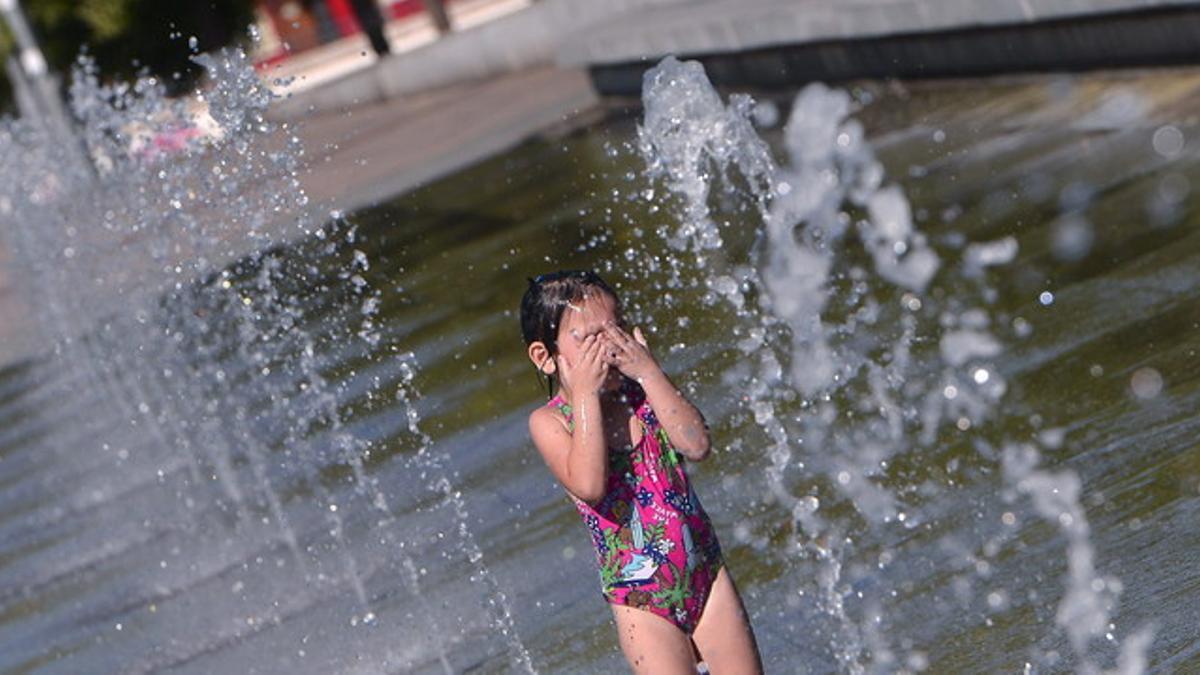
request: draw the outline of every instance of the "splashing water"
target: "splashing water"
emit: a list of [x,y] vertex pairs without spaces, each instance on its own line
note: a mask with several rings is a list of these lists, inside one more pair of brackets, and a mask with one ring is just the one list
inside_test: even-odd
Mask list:
[[[707,255],[722,246],[720,227],[712,221],[708,202],[713,170],[725,174],[732,167],[747,179],[756,195],[763,193],[774,170],[774,164],[767,147],[754,132],[748,118],[752,100],[746,96],[735,96],[727,108],[714,89],[703,87],[707,80],[702,67],[696,63],[682,63],[672,60],[672,68],[651,71],[646,80],[644,124],[638,128],[639,143],[647,163],[647,174],[664,182],[668,189],[682,196],[684,215],[677,230],[666,235],[665,240],[673,249],[691,252],[691,262],[701,268],[705,267]],[[695,92],[695,96],[679,97],[668,93],[681,88]],[[680,283],[680,271],[675,269],[671,278],[672,285]]]
[[[878,630],[887,590],[853,596],[845,568],[858,533],[897,527],[901,532],[922,527],[940,513],[939,494],[949,488],[932,483],[906,484],[904,466],[950,442],[973,442],[984,460],[996,464],[997,456],[984,439],[1008,386],[993,362],[1005,350],[988,302],[987,270],[1014,260],[1018,244],[1012,237],[967,245],[957,266],[942,258],[915,224],[902,188],[885,182],[885,175],[853,113],[855,103],[847,93],[813,83],[797,94],[781,138],[786,160],[777,165],[751,125],[753,102],[738,94],[725,104],[696,64],[668,58],[646,74],[643,92],[645,115],[638,144],[651,178],[679,197],[681,226],[660,234],[667,245],[692,252],[692,265],[675,265],[668,287],[704,287],[711,312],[731,308],[738,352],[753,365],[722,383],[745,390],[744,402],[768,440],[768,483],[776,503],[793,517],[796,535],[782,550],[797,551],[812,561],[819,607],[835,623],[832,650],[843,671],[925,667],[923,654],[896,657],[897,646]],[[1075,473],[1035,471],[1036,455],[1018,462],[1013,450],[1003,454],[1004,476],[1016,493],[1030,496],[1035,513],[1060,525],[1068,543],[1067,589],[1057,615],[1084,672],[1097,672],[1087,649],[1090,641],[1106,631],[1120,582],[1096,574]],[[748,200],[761,222],[744,263],[731,251],[714,265],[710,249],[743,236],[745,214],[724,221],[712,207],[718,181],[736,198]],[[1145,629],[1124,641],[1117,672],[1142,672],[1151,633]],[[854,519],[846,516],[829,490],[853,506]],[[884,550],[881,575],[898,554]],[[1006,594],[993,592],[988,603],[1001,607]],[[1073,240],[1060,247],[1071,253],[1082,246]]]
[[[32,372],[47,379],[20,405],[61,411],[1,430],[6,462],[48,464],[0,493],[15,509],[0,517],[0,536],[21,552],[0,567],[0,605],[9,617],[0,670],[53,661],[53,667],[146,671],[181,665],[223,671],[262,661],[302,672],[457,671],[504,661],[514,670],[533,670],[508,605],[523,589],[501,588],[473,534],[451,459],[425,432],[414,348],[380,313],[379,261],[362,233],[339,218],[327,223],[292,182],[303,159],[294,131],[255,112],[258,98],[235,53],[203,95],[208,107],[160,100],[151,81],[125,87],[76,84],[94,172],[20,123],[2,128],[4,171],[22,182],[0,194],[0,214],[21,216],[19,249],[56,357]],[[784,568],[780,586],[756,578],[747,585],[761,638],[784,637],[767,655],[789,659],[813,640],[846,672],[920,671],[941,665],[922,653],[920,622],[961,638],[985,622],[1047,617],[1028,629],[1074,654],[1075,668],[1093,673],[1113,654],[1117,673],[1143,672],[1151,631],[1126,633],[1117,656],[1111,641],[1120,587],[1092,545],[1079,478],[1054,463],[1062,429],[1014,439],[991,420],[1006,415],[1007,318],[997,313],[988,284],[1018,252],[1015,237],[945,246],[888,180],[855,121],[855,98],[821,87],[807,89],[778,134],[778,163],[747,120],[770,128],[783,117],[745,99],[721,100],[692,63],[687,73],[660,72],[639,138],[657,184],[625,179],[648,204],[674,193],[686,216],[646,237],[632,229],[612,233],[626,259],[644,261],[649,289],[635,304],[668,306],[679,327],[718,322],[729,345],[662,344],[664,355],[689,367],[698,353],[718,364],[720,397],[701,406],[749,432],[737,461],[764,465],[768,491],[755,484],[732,529],[731,560],[751,547],[760,575]],[[1051,558],[1065,548],[1061,601],[1035,607],[1036,578],[1004,578],[1017,523],[1046,521]],[[1054,257],[1067,260],[1105,242],[1067,217],[1047,242]],[[1120,379],[1138,405],[1161,399],[1166,382],[1152,363]],[[1026,670],[1060,671],[1065,663],[1034,654]],[[755,466],[729,476],[732,494],[760,473]],[[1068,294],[1046,291],[1040,311],[1058,312]],[[963,496],[961,475],[997,494]],[[1163,199],[1177,204],[1178,181],[1163,181]],[[48,422],[59,426],[53,443],[38,439]],[[452,560],[471,570],[450,581]],[[587,657],[569,648],[559,661]]]
[[[48,444],[42,450],[71,495],[50,500],[5,528],[6,537],[32,541],[72,526],[73,518],[92,517],[89,534],[57,540],[4,572],[3,604],[86,575],[108,557],[126,557],[128,573],[107,585],[111,597],[91,598],[71,611],[118,617],[113,634],[88,638],[83,626],[95,616],[80,613],[55,639],[103,646],[103,655],[75,648],[95,666],[143,673],[262,643],[278,666],[323,673],[369,662],[382,669],[429,667],[455,673],[452,647],[468,639],[502,638],[511,666],[532,673],[533,666],[513,622],[511,609],[468,526],[469,514],[443,457],[420,427],[415,356],[399,351],[363,361],[385,345],[376,321],[380,298],[366,279],[370,265],[352,223],[319,217],[298,182],[305,155],[295,128],[267,119],[272,96],[240,50],[194,57],[209,73],[209,85],[190,99],[169,100],[153,77],[130,84],[106,84],[86,59],[78,67],[70,94],[88,161],[26,120],[0,124],[0,203],[15,225],[9,234],[44,335],[54,344],[52,398],[80,420],[77,442]],[[357,400],[390,397],[404,408],[403,448],[386,449],[358,435],[345,410]],[[430,589],[441,587],[427,572],[437,558],[467,560],[482,597],[458,599],[457,612],[429,601]],[[260,636],[302,632],[283,652]],[[422,504],[414,516],[398,517],[397,502]],[[398,652],[393,635],[408,636]],[[478,601],[483,612],[460,611]],[[191,599],[183,611],[173,598]]]

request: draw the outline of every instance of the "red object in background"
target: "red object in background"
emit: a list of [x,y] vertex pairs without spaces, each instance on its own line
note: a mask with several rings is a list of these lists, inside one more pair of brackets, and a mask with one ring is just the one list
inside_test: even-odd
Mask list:
[[165,158],[170,155],[184,152],[196,146],[205,135],[202,130],[192,125],[184,123],[179,123],[160,130],[147,137],[136,137],[131,152],[137,157],[147,162],[153,163]]
[[[320,44],[316,31],[315,20],[310,11],[305,11],[300,17],[289,20],[280,16],[282,6],[290,2],[299,4],[300,0],[259,0],[259,4],[269,17],[281,41],[287,43],[289,48],[272,55],[256,63],[257,68],[264,70],[289,58],[293,54]],[[362,30],[349,0],[323,0],[333,24],[341,37],[357,34]],[[386,21],[411,17],[425,12],[424,0],[392,0],[381,4],[380,9]],[[444,5],[449,5],[457,0],[443,0]]]
[[342,36],[347,36],[358,32],[361,30],[356,16],[348,0],[325,0],[325,2],[333,21],[337,27]]
[[[334,21],[343,35],[350,35],[361,30],[356,16],[348,0],[325,0],[327,6]],[[393,0],[388,3],[381,3],[381,12],[386,20],[400,19],[422,13],[426,10],[423,0]],[[453,0],[442,0],[448,6]]]
[[398,19],[424,11],[424,6],[422,0],[394,0],[387,9],[387,16],[391,19]]
[[[423,0],[392,0],[386,10],[386,16],[390,19],[398,19],[424,12],[425,8]],[[446,6],[450,5],[454,0],[442,0]]]
[[305,11],[299,0],[259,0],[259,9],[267,15],[274,33],[282,44],[282,55],[306,50],[318,45],[321,41],[317,25],[312,15]]

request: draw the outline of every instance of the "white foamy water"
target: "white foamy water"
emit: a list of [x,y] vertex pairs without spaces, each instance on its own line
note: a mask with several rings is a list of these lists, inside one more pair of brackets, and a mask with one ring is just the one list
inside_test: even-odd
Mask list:
[[[534,671],[513,621],[511,607],[468,526],[470,514],[444,458],[420,427],[415,358],[402,352],[373,365],[358,362],[379,345],[379,293],[365,280],[371,266],[350,223],[315,216],[299,181],[304,151],[294,129],[266,118],[273,97],[242,52],[195,56],[208,72],[207,85],[188,100],[168,100],[157,81],[106,84],[87,62],[82,63],[70,91],[80,139],[51,138],[29,121],[7,121],[0,130],[1,199],[17,221],[5,238],[14,246],[48,349],[52,413],[94,426],[69,440],[53,434],[25,451],[51,463],[35,481],[63,486],[3,519],[5,537],[34,551],[0,570],[0,600],[9,611],[25,597],[76,587],[75,601],[8,625],[0,669],[25,669],[51,654],[63,668],[143,672],[226,660],[305,672],[343,671],[367,664],[372,669],[457,671],[497,650],[519,671]],[[378,447],[349,423],[348,402],[361,396],[392,399],[406,410],[398,432],[406,444],[383,474],[369,466]],[[444,588],[445,580],[429,574],[441,560],[464,565],[483,592]],[[20,478],[13,499],[43,490]],[[403,651],[394,649],[395,634],[407,635]],[[373,372],[367,381],[355,376],[361,367]],[[108,580],[96,588],[87,580],[97,575]]]
[[[704,231],[707,242],[726,239],[710,206],[715,188],[749,191],[748,201],[759,205],[759,222],[726,223],[725,228],[754,227],[758,232],[749,271],[730,260],[732,272],[710,266],[697,273],[718,298],[730,302],[750,339],[737,343],[747,359],[755,363],[746,380],[727,383],[749,392],[745,404],[768,440],[770,494],[793,517],[798,531],[784,548],[815,560],[814,598],[833,625],[831,649],[843,671],[858,672],[922,663],[921,654],[908,654],[873,627],[887,593],[848,599],[844,563],[855,546],[855,529],[918,528],[950,486],[910,485],[890,467],[934,455],[950,433],[965,441],[991,436],[988,426],[1008,389],[994,362],[1005,349],[988,306],[987,270],[1012,262],[1019,249],[1014,237],[970,243],[949,266],[916,225],[904,190],[888,181],[853,113],[856,104],[846,92],[813,83],[797,94],[782,135],[783,159],[775,163],[751,128],[752,103],[737,95],[726,106],[695,64],[668,58],[645,75],[646,118],[638,134],[648,174],[681,197],[680,232]],[[1068,576],[1058,618],[1085,672],[1095,671],[1087,644],[1107,631],[1119,581],[1096,574],[1087,524],[1079,504],[1079,481],[1075,475],[1014,468],[1005,454],[1006,481],[1031,497],[1035,513],[1059,523],[1067,542]],[[1150,635],[1141,632],[1126,641],[1119,672],[1139,672]],[[814,495],[828,485],[854,508],[857,518],[827,515],[831,507]],[[1089,244],[1076,229],[1060,234],[1056,248],[1066,258],[1081,257]],[[679,135],[681,111],[698,110],[685,135]],[[986,600],[993,608],[1007,605],[1007,592],[991,592]],[[888,564],[902,570],[899,552],[885,551],[884,580]],[[756,307],[742,292],[759,290]],[[995,467],[996,454],[978,445]]]

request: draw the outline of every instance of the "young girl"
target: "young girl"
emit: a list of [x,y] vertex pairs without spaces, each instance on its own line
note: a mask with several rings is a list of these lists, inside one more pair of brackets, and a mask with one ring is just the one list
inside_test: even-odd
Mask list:
[[521,324],[529,358],[550,383],[553,399],[530,414],[530,433],[547,466],[564,487],[589,529],[597,552],[603,594],[612,608],[623,652],[635,673],[695,673],[699,657],[714,675],[761,672],[761,662],[744,607],[724,564],[712,525],[691,488],[679,456],[698,462],[709,454],[710,438],[701,414],[670,382],[648,349],[640,329],[626,333],[615,293],[596,273],[569,270],[532,278],[521,304]]

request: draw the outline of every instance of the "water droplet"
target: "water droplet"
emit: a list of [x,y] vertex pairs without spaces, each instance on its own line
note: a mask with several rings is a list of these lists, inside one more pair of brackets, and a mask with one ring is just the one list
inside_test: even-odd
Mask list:
[[1164,383],[1162,376],[1157,370],[1149,367],[1145,367],[1139,369],[1132,374],[1130,385],[1135,396],[1140,399],[1145,400],[1151,399],[1157,397],[1162,391]]
[[1179,155],[1183,150],[1185,143],[1184,135],[1178,128],[1172,125],[1166,125],[1157,129],[1153,135],[1152,140],[1152,144],[1156,152],[1166,158],[1170,159]]
[[997,590],[988,594],[987,601],[990,608],[994,610],[1004,610],[1008,605],[1008,594],[1003,590]]
[[1084,259],[1090,251],[1094,240],[1093,228],[1090,222],[1078,214],[1072,214],[1059,219],[1052,225],[1051,234],[1051,248],[1054,255],[1060,260],[1067,262],[1075,262]]
[[1022,317],[1017,317],[1013,319],[1012,324],[1013,329],[1017,337],[1023,338],[1027,337],[1031,334],[1033,329],[1031,324],[1027,320]]

